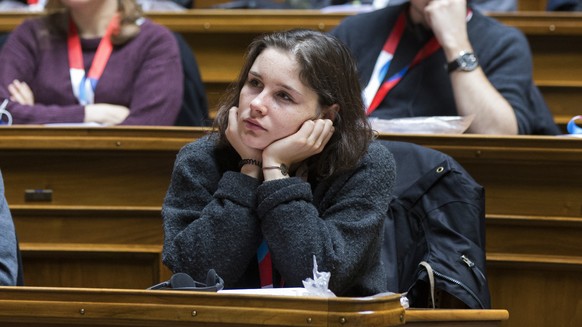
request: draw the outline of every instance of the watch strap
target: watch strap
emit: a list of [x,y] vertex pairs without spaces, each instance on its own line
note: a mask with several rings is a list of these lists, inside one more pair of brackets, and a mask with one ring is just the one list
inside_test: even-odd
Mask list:
[[450,62],[446,65],[447,71],[449,73],[450,73],[458,69],[460,65],[459,66],[458,58],[455,58],[454,60]]

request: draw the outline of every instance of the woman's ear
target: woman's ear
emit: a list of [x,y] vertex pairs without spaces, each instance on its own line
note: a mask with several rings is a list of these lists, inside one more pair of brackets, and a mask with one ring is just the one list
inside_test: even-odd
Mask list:
[[334,121],[336,116],[339,111],[339,106],[338,104],[334,104],[326,108],[324,108],[323,113],[321,118],[331,120],[332,122]]

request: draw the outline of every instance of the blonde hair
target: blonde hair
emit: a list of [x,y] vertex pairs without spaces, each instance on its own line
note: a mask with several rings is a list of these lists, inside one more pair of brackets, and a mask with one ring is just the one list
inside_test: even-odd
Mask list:
[[[119,31],[111,36],[111,40],[113,44],[118,45],[124,44],[135,37],[139,33],[140,29],[138,22],[143,16],[143,12],[140,5],[134,0],[117,0],[118,4],[118,10],[120,21]],[[48,27],[51,32],[66,33],[68,29],[68,19],[63,19],[63,15],[68,16],[68,8],[63,5],[60,0],[48,0],[45,9],[48,15]]]

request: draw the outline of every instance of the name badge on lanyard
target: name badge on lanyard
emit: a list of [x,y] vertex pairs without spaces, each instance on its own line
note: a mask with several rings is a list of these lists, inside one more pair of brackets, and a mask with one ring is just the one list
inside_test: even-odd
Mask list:
[[119,25],[119,18],[116,14],[110,22],[103,37],[100,42],[88,73],[84,70],[83,56],[81,43],[77,28],[72,18],[69,18],[68,45],[68,53],[71,81],[74,95],[82,105],[94,104],[94,91],[109,59],[113,49],[113,45],[111,41],[111,36],[114,31],[118,29]]

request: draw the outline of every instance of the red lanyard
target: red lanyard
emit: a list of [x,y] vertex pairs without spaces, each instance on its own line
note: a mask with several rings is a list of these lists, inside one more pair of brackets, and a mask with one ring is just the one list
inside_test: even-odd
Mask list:
[[84,105],[93,103],[94,97],[94,93],[97,83],[101,76],[109,59],[113,49],[113,45],[111,41],[111,35],[119,26],[119,20],[118,15],[115,15],[110,22],[103,37],[100,42],[88,73],[85,74],[81,44],[76,25],[70,17],[68,37],[68,54],[71,80],[74,93],[80,103]]
[[260,282],[261,288],[273,288],[273,279],[272,262],[270,252],[267,245],[266,240],[263,239],[257,251],[257,255],[259,264],[259,268]]
[[411,63],[389,78],[384,82],[393,54],[394,55],[398,45],[400,43],[406,24],[406,11],[403,11],[399,16],[395,25],[387,39],[382,50],[388,54],[390,59],[387,61],[386,66],[381,71],[381,76],[371,78],[379,78],[383,81],[366,111],[366,115],[370,115],[375,110],[385,97],[400,81],[407,72],[423,60],[435,53],[440,47],[440,45],[434,36],[417,52]]

